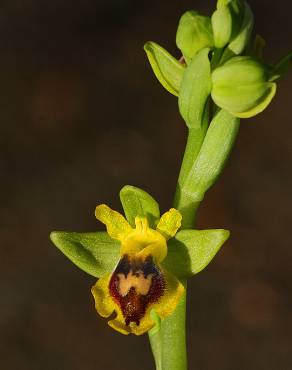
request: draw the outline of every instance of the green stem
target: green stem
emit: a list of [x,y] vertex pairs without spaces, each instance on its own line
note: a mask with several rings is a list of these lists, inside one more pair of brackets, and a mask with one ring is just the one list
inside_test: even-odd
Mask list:
[[[149,338],[156,365],[156,370],[187,370],[186,329],[185,325],[186,315],[186,293],[187,285],[186,280],[180,281],[185,287],[185,292],[174,313],[161,322],[158,322],[159,318],[156,317],[157,326],[149,332]],[[185,207],[186,200],[178,194],[181,185],[186,179],[192,166],[198,155],[208,128],[208,111],[209,107],[207,105],[201,127],[197,129],[189,129],[187,142],[180,172],[176,192],[174,203],[174,207],[180,211],[183,217],[182,228],[191,228],[194,222],[196,210],[192,205]]]
[[[187,364],[186,339],[185,331],[186,309],[186,292],[181,299],[174,313],[163,320],[162,320],[158,330],[156,327],[149,332],[149,338],[156,366],[156,370],[187,370]],[[180,282],[187,288],[186,287],[186,280]]]
[[[204,122],[199,130],[190,129],[177,187],[174,202],[174,207],[180,211],[182,215],[182,229],[189,229],[193,227],[197,210],[200,203],[203,199],[205,193],[213,184],[223,170],[226,161],[232,148],[238,132],[239,124],[239,119],[231,115],[224,110],[220,110],[214,117],[207,131],[208,124],[207,113],[204,116]],[[187,370],[187,360],[185,327],[186,317],[186,291],[174,313],[161,322],[157,316],[157,324],[154,329],[150,331],[149,336],[157,370]],[[186,289],[186,281],[182,281]]]
[[191,128],[188,131],[188,136],[185,150],[177,185],[176,190],[174,201],[174,207],[180,211],[182,215],[182,229],[192,228],[195,218],[199,203],[195,203],[187,197],[187,193],[182,197],[181,190],[185,181],[188,176],[190,171],[194,164],[202,146],[208,128],[209,114],[209,103],[207,103],[205,109],[201,126],[195,129]]

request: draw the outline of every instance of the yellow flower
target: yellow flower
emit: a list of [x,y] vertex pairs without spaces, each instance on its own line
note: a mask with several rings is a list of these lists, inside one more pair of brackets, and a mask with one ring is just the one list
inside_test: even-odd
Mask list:
[[145,333],[153,327],[154,323],[149,315],[152,309],[163,319],[174,311],[184,291],[184,287],[175,276],[162,268],[161,263],[167,255],[167,240],[175,235],[181,224],[181,216],[179,212],[172,208],[161,217],[155,230],[149,227],[147,218],[136,216],[135,221],[136,228],[132,228],[128,222],[122,215],[103,204],[96,207],[95,217],[106,225],[109,236],[114,239],[120,241],[120,259],[113,272],[103,275],[92,288],[92,293],[94,297],[96,310],[103,317],[109,317],[115,312],[116,316],[108,322],[111,327],[124,334],[132,333],[138,335]]

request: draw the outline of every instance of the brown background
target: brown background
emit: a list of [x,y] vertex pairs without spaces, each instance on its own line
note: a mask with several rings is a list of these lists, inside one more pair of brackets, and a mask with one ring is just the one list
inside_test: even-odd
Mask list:
[[[154,78],[142,49],[143,43],[150,39],[157,41],[179,57],[174,41],[178,19],[184,10],[195,8],[209,15],[216,1],[200,1],[74,0],[7,0],[0,3],[1,191],[0,280],[0,370],[53,370],[154,369],[147,337],[123,336],[108,328],[105,321],[96,315],[89,289],[95,280],[76,268],[49,242],[48,235],[51,230],[89,231],[99,228],[93,213],[96,203],[104,202],[119,210],[118,191],[125,184],[140,186],[158,198],[163,211],[170,207],[187,132],[178,113],[176,99],[165,92]],[[223,176],[208,194],[199,214],[199,228],[225,227],[231,230],[233,236],[209,267],[189,282],[188,329],[190,370],[292,370],[292,313],[291,283],[292,273],[291,200],[292,124],[290,114],[292,73],[279,83],[278,95],[269,108],[259,116],[242,122],[240,136]],[[291,1],[250,1],[256,17],[257,29],[268,42],[266,53],[269,60],[274,61],[291,47]]]

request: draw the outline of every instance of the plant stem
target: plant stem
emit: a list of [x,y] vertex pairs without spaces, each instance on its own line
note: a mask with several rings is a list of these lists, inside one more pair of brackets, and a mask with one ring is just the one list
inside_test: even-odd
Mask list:
[[[149,334],[149,338],[156,365],[156,370],[187,370],[186,333],[186,294],[187,284],[186,280],[181,281],[185,288],[185,292],[178,305],[174,313],[162,321],[158,330],[154,328]],[[180,187],[188,175],[190,170],[194,163],[202,145],[208,126],[208,106],[206,108],[201,128],[195,129],[189,129],[187,142],[180,172],[174,202],[174,207],[180,211],[182,215],[182,229],[192,228],[194,221],[197,208],[184,197],[180,197]]]
[[[156,365],[156,370],[187,370],[186,337],[185,333],[186,305],[186,292],[181,299],[174,313],[161,321],[159,329],[152,329],[149,333],[149,338]],[[184,285],[186,290],[186,281],[180,281]]]
[[174,201],[174,207],[180,211],[182,215],[182,224],[181,228],[184,229],[192,228],[194,223],[197,210],[199,206],[199,202],[195,202],[188,196],[186,192],[183,195],[182,192],[183,185],[188,176],[190,171],[194,164],[202,146],[208,128],[209,114],[209,103],[206,103],[205,109],[202,121],[202,125],[198,128],[188,130],[188,136],[181,168],[178,179]]
[[[174,202],[174,207],[179,210],[182,215],[182,229],[192,229],[194,225],[197,210],[203,198],[205,193],[214,183],[222,171],[232,148],[238,132],[239,124],[239,119],[231,115],[224,110],[220,110],[213,118],[208,129],[208,116],[206,112],[201,126],[198,130],[190,129],[184,156],[178,181]],[[154,329],[149,332],[150,341],[156,365],[156,370],[187,370],[186,333],[185,334],[186,312],[186,282],[184,279],[185,293],[173,314],[160,322]]]

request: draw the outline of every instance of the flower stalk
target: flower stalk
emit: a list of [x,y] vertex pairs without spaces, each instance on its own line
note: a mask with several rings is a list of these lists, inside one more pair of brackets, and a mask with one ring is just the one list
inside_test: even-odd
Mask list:
[[[200,129],[189,129],[187,142],[178,180],[176,192],[173,206],[181,212],[182,216],[182,222],[181,229],[190,229],[194,227],[197,211],[206,191],[208,190],[223,170],[226,161],[231,151],[237,135],[239,126],[239,119],[223,111],[217,113],[216,119],[213,119],[208,129],[208,123],[209,103],[207,102],[202,122]],[[180,281],[185,287],[185,293],[173,314],[161,322],[159,329],[153,329],[149,333],[150,342],[156,365],[156,370],[187,370],[186,331],[186,312],[187,290],[187,280]]]

